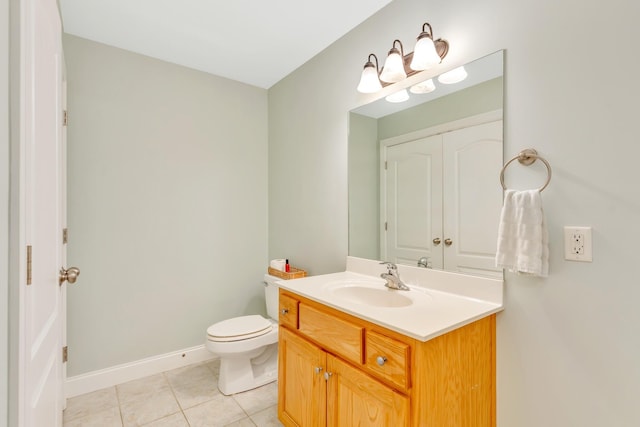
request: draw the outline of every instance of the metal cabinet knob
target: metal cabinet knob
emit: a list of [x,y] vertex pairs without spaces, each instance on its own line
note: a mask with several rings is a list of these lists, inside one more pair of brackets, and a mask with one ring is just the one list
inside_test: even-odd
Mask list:
[[327,380],[328,381],[333,374],[330,372],[325,372],[324,375],[325,380]]
[[314,369],[316,374],[318,374],[324,369],[321,367],[315,367]]
[[71,267],[66,270],[64,267],[60,269],[59,276],[59,284],[62,285],[66,280],[71,284],[75,283],[80,273],[80,269],[76,267]]
[[289,310],[290,309],[285,308],[281,310],[281,314],[284,315],[288,314]]
[[449,246],[453,243],[451,239],[447,238],[444,242],[446,246]]
[[441,243],[441,239],[437,237],[438,238],[434,238],[433,240],[433,244],[436,246],[440,244]]
[[376,358],[376,362],[379,366],[383,366],[387,360],[388,359],[384,356],[379,356]]

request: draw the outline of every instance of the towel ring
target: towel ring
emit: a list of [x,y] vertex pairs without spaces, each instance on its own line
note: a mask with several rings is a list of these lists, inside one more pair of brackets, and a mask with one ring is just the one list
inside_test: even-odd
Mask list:
[[506,190],[507,188],[504,181],[504,174],[505,170],[513,161],[518,160],[520,164],[527,166],[532,164],[538,159],[543,162],[547,169],[548,175],[546,183],[537,191],[542,192],[546,188],[550,182],[552,174],[551,166],[548,161],[538,155],[536,149],[526,149],[521,151],[518,155],[510,160],[504,165],[500,174],[500,181],[503,189]]

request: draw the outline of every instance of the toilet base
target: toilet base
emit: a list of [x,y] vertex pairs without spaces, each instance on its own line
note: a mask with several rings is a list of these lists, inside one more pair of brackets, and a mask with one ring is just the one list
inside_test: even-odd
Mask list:
[[234,358],[221,357],[218,387],[222,394],[229,395],[253,389],[277,380],[277,364],[278,360],[277,343],[265,347],[264,351],[252,358]]

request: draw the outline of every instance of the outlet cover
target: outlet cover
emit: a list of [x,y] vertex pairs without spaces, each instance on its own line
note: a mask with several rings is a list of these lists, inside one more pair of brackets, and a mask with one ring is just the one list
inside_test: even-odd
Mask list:
[[564,226],[565,259],[567,260],[585,262],[592,262],[592,227],[574,226]]

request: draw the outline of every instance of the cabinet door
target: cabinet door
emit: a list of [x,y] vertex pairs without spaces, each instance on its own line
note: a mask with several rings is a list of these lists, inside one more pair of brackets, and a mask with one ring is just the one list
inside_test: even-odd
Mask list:
[[327,372],[331,373],[327,386],[327,427],[352,427],[357,426],[378,427],[405,427],[409,425],[409,398],[387,387],[344,362],[330,355],[327,355]]
[[502,120],[448,132],[443,135],[444,183],[444,232],[443,239],[450,239],[451,243],[444,246],[444,270],[491,277],[502,278],[502,271],[495,268],[496,241],[502,201],[503,191],[497,177],[502,167]]
[[322,350],[280,326],[279,334],[278,411],[278,415],[284,426],[313,427],[326,425],[326,381],[324,377],[326,362],[326,355]]

